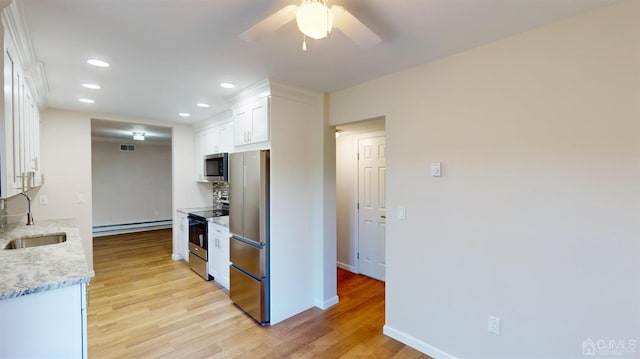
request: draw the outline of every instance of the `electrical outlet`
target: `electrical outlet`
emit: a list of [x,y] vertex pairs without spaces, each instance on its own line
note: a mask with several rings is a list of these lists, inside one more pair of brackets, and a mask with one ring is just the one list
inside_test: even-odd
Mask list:
[[39,204],[42,205],[48,205],[48,197],[45,195],[40,195],[39,198]]
[[500,335],[501,327],[501,319],[498,317],[494,317],[496,316],[489,315],[488,318],[488,331],[491,333],[499,336]]

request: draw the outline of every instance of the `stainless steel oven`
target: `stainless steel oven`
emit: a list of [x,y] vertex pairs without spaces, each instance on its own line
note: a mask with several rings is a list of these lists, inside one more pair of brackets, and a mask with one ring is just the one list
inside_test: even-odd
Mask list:
[[190,213],[188,216],[189,224],[189,264],[192,270],[198,274],[206,280],[209,280],[208,270],[207,266],[208,258],[208,221],[204,218]]

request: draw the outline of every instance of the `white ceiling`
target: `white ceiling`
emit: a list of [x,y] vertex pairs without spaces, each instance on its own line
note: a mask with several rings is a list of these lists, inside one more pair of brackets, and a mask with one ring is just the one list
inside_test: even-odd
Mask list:
[[[301,0],[14,0],[22,8],[37,59],[44,64],[49,87],[48,104],[52,107],[162,121],[190,123],[208,118],[228,108],[228,99],[241,89],[267,78],[318,91],[335,91],[413,66],[434,60],[599,7],[612,4],[615,0],[330,0],[329,5],[342,5],[381,37],[382,43],[364,51],[337,30],[326,40],[308,40],[308,52],[301,51],[302,36],[293,22],[261,40],[249,44],[238,37],[241,33],[284,6]],[[95,69],[85,63],[89,57],[103,58],[112,64],[109,69]],[[103,87],[97,91],[82,89],[82,82],[96,82]],[[223,80],[237,84],[236,90],[226,90],[218,86]],[[82,104],[76,100],[81,97],[95,98],[95,104]],[[212,104],[208,109],[196,108],[198,101]],[[184,119],[177,116],[178,111],[191,113],[192,117]]]
[[118,141],[125,144],[130,143],[134,143],[133,136],[133,132],[141,133],[145,135],[144,143],[167,145],[171,144],[171,128],[167,127],[131,123],[97,119],[91,119],[91,131],[93,140]]

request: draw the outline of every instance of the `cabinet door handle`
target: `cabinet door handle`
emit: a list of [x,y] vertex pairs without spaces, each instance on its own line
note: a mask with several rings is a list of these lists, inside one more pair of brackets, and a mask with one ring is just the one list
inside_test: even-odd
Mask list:
[[384,219],[386,219],[386,215],[381,215],[380,217]]

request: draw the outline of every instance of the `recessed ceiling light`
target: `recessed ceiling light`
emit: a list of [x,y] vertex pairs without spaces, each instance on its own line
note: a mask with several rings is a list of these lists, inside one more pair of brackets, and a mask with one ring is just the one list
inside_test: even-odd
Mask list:
[[94,100],[85,98],[79,98],[78,101],[84,103],[91,104],[95,102]]
[[227,89],[231,89],[235,88],[235,85],[231,83],[225,82],[221,83],[220,82],[220,86]]
[[82,86],[83,87],[88,89],[97,90],[101,89],[101,86],[96,84],[88,83],[83,83]]
[[209,108],[210,106],[209,104],[203,103],[199,103],[198,102],[197,107],[204,108]]
[[188,117],[191,115],[188,113],[182,113],[182,112],[178,114],[180,117]]
[[110,64],[105,61],[97,59],[90,59],[86,62],[93,66],[105,68],[110,66]]

